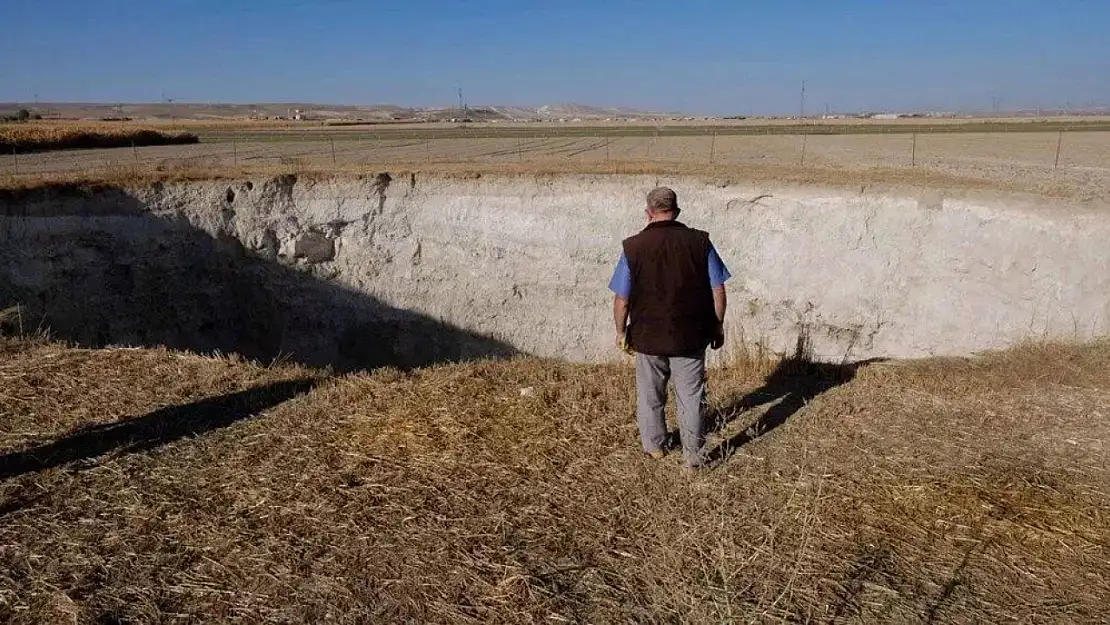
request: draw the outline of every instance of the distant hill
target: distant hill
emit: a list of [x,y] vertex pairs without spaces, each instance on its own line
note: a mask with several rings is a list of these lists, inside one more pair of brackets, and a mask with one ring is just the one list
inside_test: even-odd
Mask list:
[[391,105],[342,105],[303,103],[264,103],[250,104],[182,103],[175,102],[115,104],[93,103],[0,103],[0,110],[27,108],[47,118],[74,119],[197,120],[273,119],[300,117],[304,119],[377,122],[390,121],[437,121],[466,118],[475,121],[529,121],[625,119],[645,119],[677,115],[673,113],[655,113],[620,107],[599,107],[577,104],[546,105],[533,108],[516,106],[468,106],[464,112],[456,108],[409,108]]
[[665,116],[674,114],[649,112],[640,110],[617,107],[599,107],[576,104],[564,104],[560,105],[546,105],[535,108],[511,107],[488,107],[509,119],[520,120],[535,119],[539,120],[574,119],[596,119],[609,118],[613,119],[628,118],[640,118]]

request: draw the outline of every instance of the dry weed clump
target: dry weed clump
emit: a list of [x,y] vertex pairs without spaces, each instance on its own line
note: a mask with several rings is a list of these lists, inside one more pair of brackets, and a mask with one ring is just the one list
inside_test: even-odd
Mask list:
[[197,134],[185,133],[170,134],[155,129],[108,123],[47,123],[0,124],[0,152],[9,154],[47,151],[53,150],[128,147],[193,144],[200,142]]
[[767,184],[812,185],[877,193],[900,190],[944,188],[949,191],[1033,192],[1050,197],[1072,197],[1075,190],[1062,186],[1030,188],[1019,184],[972,178],[922,170],[901,170],[894,168],[829,168],[780,165],[727,165],[711,166],[676,163],[629,162],[598,163],[557,160],[522,164],[400,161],[335,164],[301,158],[285,158],[283,164],[238,166],[193,164],[181,165],[119,163],[76,171],[0,175],[0,191],[25,191],[54,186],[91,187],[106,185],[135,186],[167,182],[206,181],[292,175],[302,177],[326,178],[373,175],[386,171],[397,177],[410,174],[466,178],[488,176],[523,177],[541,179],[562,175],[619,175],[654,176],[664,179],[679,176],[695,177],[721,185],[763,183]]
[[19,306],[8,306],[10,307],[0,309],[0,337],[7,336],[24,336],[22,308]]
[[[646,460],[635,442],[632,369],[621,365],[586,366],[528,359],[441,366],[413,372],[386,369],[322,381],[323,373],[159,350],[77,350],[39,341],[0,340],[0,506],[0,620],[8,622],[450,622],[454,623],[623,622],[1031,622],[1050,623],[1103,622],[1110,589],[1110,528],[1105,415],[1110,414],[1110,346],[1030,346],[982,358],[841,366],[796,362],[765,368],[757,351],[712,371],[713,447],[730,449],[718,469],[691,474],[676,459]],[[213,426],[206,404],[251,389],[262,389],[238,420]],[[80,441],[98,452],[54,463],[68,441]],[[136,421],[146,425],[114,447],[100,440]],[[307,395],[272,391],[276,385],[307,380],[316,386]]]

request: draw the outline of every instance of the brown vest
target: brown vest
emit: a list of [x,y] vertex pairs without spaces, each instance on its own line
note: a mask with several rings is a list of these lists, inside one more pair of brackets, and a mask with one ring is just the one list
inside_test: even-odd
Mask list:
[[690,228],[676,221],[663,221],[649,224],[644,231],[623,241],[624,252],[630,268],[632,286],[629,301],[629,315],[628,342],[636,352],[657,356],[687,356],[703,352],[714,336],[717,324],[708,267],[708,261],[711,245],[708,233]]

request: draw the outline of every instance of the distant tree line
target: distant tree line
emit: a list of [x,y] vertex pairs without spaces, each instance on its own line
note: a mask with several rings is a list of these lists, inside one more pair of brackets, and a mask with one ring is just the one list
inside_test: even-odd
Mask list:
[[20,108],[16,113],[1,117],[0,120],[8,122],[24,122],[32,120],[42,120],[42,115],[33,113],[28,109],[24,108]]

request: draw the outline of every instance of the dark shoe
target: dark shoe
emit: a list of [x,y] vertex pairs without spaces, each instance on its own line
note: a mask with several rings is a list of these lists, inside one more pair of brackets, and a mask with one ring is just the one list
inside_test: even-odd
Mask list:
[[681,438],[678,430],[670,430],[666,435],[663,444],[662,449],[666,452],[676,451],[681,449]]

